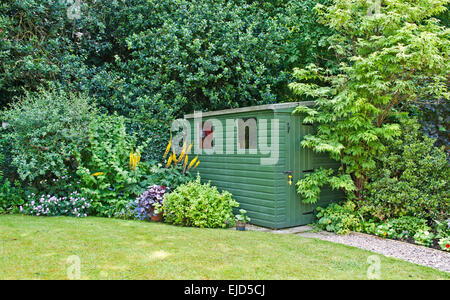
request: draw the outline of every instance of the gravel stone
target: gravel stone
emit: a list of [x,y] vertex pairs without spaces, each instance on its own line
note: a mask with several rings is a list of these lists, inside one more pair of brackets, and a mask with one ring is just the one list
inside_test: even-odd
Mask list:
[[446,272],[450,272],[450,253],[405,242],[395,240],[385,239],[375,236],[359,233],[351,233],[348,235],[338,235],[328,232],[306,232],[298,234],[298,235],[303,237],[314,238],[347,245],[367,250],[381,254],[385,256],[401,259],[413,263],[438,269]]
[[312,227],[308,226],[302,226],[278,230],[247,224],[246,230],[253,231],[268,232],[278,234],[295,234],[303,237],[314,238],[347,245],[370,251],[381,254],[385,256],[404,260],[413,263],[434,268],[446,272],[450,272],[450,253],[422,246],[400,241],[388,239],[384,239],[376,236],[360,233],[353,232],[348,235],[339,235],[329,232],[322,231],[320,232],[314,232]]

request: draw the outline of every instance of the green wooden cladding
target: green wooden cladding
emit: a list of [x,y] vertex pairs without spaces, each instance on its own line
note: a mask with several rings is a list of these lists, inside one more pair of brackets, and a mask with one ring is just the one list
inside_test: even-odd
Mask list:
[[[279,143],[279,158],[277,163],[272,165],[261,165],[260,159],[270,155],[256,154],[240,154],[227,154],[224,150],[224,154],[199,155],[200,164],[196,170],[200,173],[202,180],[209,181],[220,189],[229,191],[240,204],[240,208],[247,210],[253,224],[273,228],[283,228],[309,224],[314,220],[313,210],[317,205],[322,206],[342,197],[341,193],[328,189],[322,190],[320,201],[314,205],[309,205],[302,203],[301,198],[296,191],[296,182],[308,172],[321,166],[326,167],[337,167],[336,162],[332,161],[325,155],[320,155],[309,150],[301,147],[300,143],[303,137],[312,132],[313,126],[302,124],[302,117],[298,115],[293,115],[292,111],[299,105],[309,105],[311,102],[266,105],[204,113],[202,117],[203,122],[213,118],[220,121],[225,130],[227,119],[239,119],[256,118],[258,122],[262,119],[266,119],[268,124],[267,142],[271,143],[271,120],[275,118],[279,119]],[[194,141],[194,124],[193,113],[184,117],[190,122],[192,130],[191,140]],[[293,183],[289,185],[289,175],[285,171],[292,171]],[[223,143],[225,149],[226,135],[223,133]],[[237,137],[237,128],[235,127],[234,139]]]

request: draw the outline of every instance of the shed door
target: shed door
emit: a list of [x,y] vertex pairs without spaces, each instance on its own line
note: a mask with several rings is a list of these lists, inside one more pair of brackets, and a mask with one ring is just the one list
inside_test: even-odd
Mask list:
[[302,201],[301,197],[297,192],[296,182],[302,178],[309,172],[311,172],[313,167],[312,162],[312,150],[303,148],[300,144],[304,136],[313,133],[313,126],[302,125],[302,117],[298,116],[291,116],[290,120],[288,137],[289,139],[289,167],[293,172],[293,182],[290,188],[290,206],[291,210],[290,215],[290,226],[296,226],[309,224],[313,222],[314,218],[314,211],[315,205],[305,204]]

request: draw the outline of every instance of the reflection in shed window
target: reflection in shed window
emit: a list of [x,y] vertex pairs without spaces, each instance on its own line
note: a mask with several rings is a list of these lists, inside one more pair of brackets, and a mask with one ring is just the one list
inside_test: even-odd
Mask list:
[[211,123],[212,122],[206,121],[201,124],[201,128],[199,128],[200,134],[199,133],[200,142],[199,140],[200,148],[203,149],[212,149],[214,145],[213,136],[213,127]]
[[256,118],[248,118],[244,119],[238,119],[237,123],[238,129],[238,145],[239,149],[256,149],[257,147],[257,123]]

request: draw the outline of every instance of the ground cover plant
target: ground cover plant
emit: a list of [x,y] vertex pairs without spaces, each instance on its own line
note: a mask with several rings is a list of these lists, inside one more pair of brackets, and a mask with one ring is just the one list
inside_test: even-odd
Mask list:
[[348,234],[352,231],[357,232],[361,232],[376,235],[380,237],[394,239],[412,243],[445,251],[450,251],[450,245],[449,241],[450,235],[450,218],[442,222],[435,221],[430,224],[426,219],[411,216],[407,216],[392,218],[382,221],[377,220],[376,218],[364,217],[361,210],[355,210],[356,204],[350,201],[340,204],[334,203],[325,208],[318,207],[316,216],[317,220],[316,227],[320,229],[340,234]]

